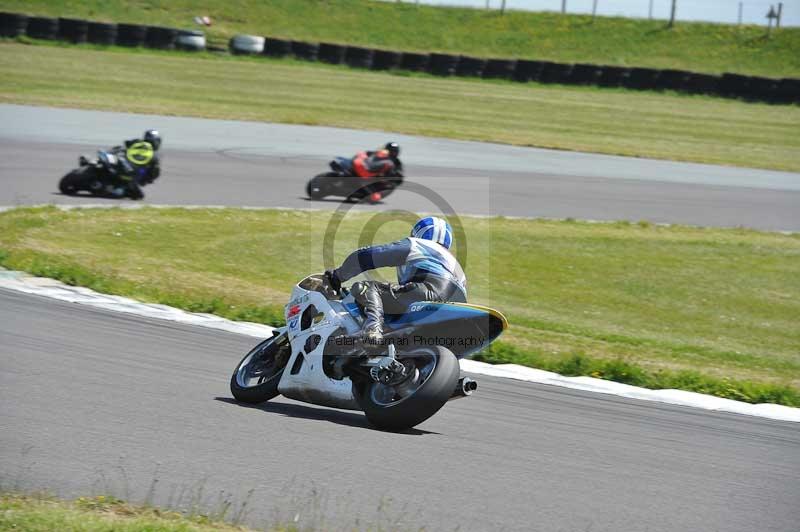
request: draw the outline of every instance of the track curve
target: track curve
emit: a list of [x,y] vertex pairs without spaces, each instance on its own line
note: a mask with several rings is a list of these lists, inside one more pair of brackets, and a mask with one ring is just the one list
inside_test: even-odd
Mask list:
[[[305,180],[323,170],[331,156],[350,153],[394,138],[402,144],[409,177],[444,196],[458,213],[468,214],[639,221],[714,226],[743,226],[767,230],[800,230],[800,174],[535,149],[330,128],[154,116],[0,105],[0,205],[55,203],[84,203],[88,200],[58,195],[57,179],[76,164],[77,156],[136,135],[148,127],[158,127],[165,136],[164,177],[147,189],[145,202],[182,205],[191,204],[335,208],[338,201],[311,202],[304,197]],[[394,208],[415,211],[427,208],[417,195],[401,189],[379,206],[358,208],[373,209]]]

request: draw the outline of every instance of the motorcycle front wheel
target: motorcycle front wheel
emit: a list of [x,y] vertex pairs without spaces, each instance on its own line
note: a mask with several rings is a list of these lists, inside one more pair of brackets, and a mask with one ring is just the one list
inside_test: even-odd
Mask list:
[[93,176],[93,172],[87,167],[73,170],[64,176],[59,183],[59,189],[62,194],[69,195],[73,195],[82,189],[87,188],[87,181]]
[[378,428],[391,431],[402,431],[418,425],[432,416],[450,399],[457,385],[460,373],[458,358],[448,349],[438,346],[430,348],[422,348],[398,354],[398,359],[410,370],[408,378],[397,384],[391,385],[375,382],[364,383],[357,391],[359,402],[369,422]]
[[232,394],[237,401],[253,404],[265,402],[279,395],[278,384],[291,354],[291,347],[285,335],[281,334],[263,341],[251,350],[238,364],[230,380],[230,389]]
[[323,173],[325,174],[320,174],[314,177],[308,182],[306,191],[309,198],[313,200],[317,200],[322,199],[328,195],[329,195],[328,188],[325,181],[330,177],[329,173]]

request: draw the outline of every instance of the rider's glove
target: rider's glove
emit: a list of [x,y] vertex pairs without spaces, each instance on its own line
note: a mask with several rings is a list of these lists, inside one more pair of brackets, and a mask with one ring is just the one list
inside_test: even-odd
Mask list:
[[338,276],[335,269],[333,270],[326,270],[325,274],[330,286],[334,291],[338,293],[341,288],[341,281]]

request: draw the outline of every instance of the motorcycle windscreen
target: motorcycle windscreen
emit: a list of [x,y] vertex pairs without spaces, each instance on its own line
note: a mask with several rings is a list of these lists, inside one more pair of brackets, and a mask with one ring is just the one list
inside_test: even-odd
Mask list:
[[450,350],[459,358],[467,357],[485,348],[501,334],[509,326],[506,318],[499,312],[493,309],[462,303],[440,303],[425,302],[412,304],[404,315],[386,317],[386,336],[393,339],[400,350],[421,347],[441,346]]

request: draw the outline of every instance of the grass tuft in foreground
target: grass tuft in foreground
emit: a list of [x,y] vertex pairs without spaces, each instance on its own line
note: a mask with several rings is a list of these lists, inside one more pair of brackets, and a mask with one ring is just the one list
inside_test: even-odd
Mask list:
[[[502,342],[479,356],[489,362],[518,363],[571,375],[587,375],[654,388],[679,388],[752,402],[775,402],[800,407],[800,236],[735,229],[709,229],[629,223],[597,224],[563,221],[464,218],[469,250],[466,266],[471,301],[500,309],[512,323]],[[26,208],[0,213],[0,266],[54,278],[100,291],[222,316],[277,325],[282,323],[282,310],[292,286],[307,273],[323,271],[321,237],[333,213],[304,211],[217,209],[60,210],[53,208]],[[369,214],[350,214],[340,226],[333,251],[338,261],[358,245],[360,232],[370,218]],[[407,233],[407,223],[390,222],[379,229],[374,241],[389,241]]]
[[[188,516],[177,512],[161,510],[155,507],[132,505],[111,496],[82,497],[73,501],[66,501],[42,495],[23,495],[3,492],[0,496],[0,530],[33,531],[83,532],[88,530],[99,532],[207,532],[215,531],[228,532],[245,532],[249,530],[203,515]],[[293,528],[271,527],[266,530],[278,532],[295,530]]]

